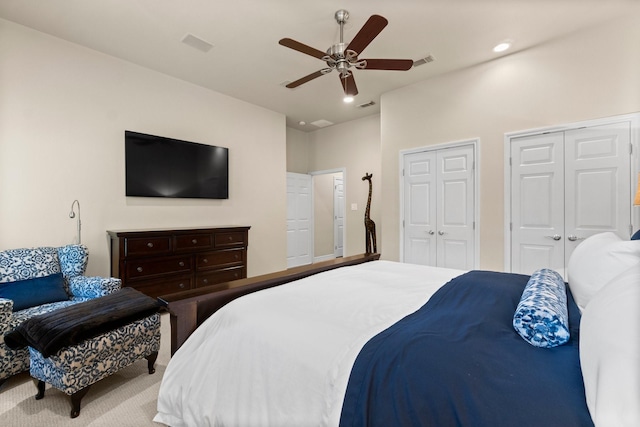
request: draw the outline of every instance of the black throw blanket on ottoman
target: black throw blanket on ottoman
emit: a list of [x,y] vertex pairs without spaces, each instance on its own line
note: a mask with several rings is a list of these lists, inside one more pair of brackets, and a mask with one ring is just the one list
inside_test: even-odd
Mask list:
[[76,344],[88,339],[138,320],[158,312],[161,304],[155,299],[147,296],[132,288],[127,287],[106,296],[97,298],[30,318],[25,321],[4,337],[7,346],[14,349],[30,346],[40,352],[44,357],[48,357],[65,347]]

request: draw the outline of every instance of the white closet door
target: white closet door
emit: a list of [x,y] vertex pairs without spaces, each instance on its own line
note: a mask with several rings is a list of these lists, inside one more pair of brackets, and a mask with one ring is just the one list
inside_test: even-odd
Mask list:
[[512,255],[512,273],[530,274],[541,268],[564,269],[564,207],[565,203],[564,190],[564,178],[563,131],[545,134],[515,138],[511,143],[512,169],[511,177]]
[[617,233],[621,238],[629,238],[630,234],[632,197],[631,192],[630,163],[630,124],[626,122],[617,124],[590,127],[567,131],[565,138],[566,190],[568,194],[574,194],[573,203],[566,203],[565,227],[567,238],[565,248],[567,261],[575,248],[583,239],[597,233],[609,231]]
[[287,268],[312,263],[313,254],[312,251],[312,210],[311,175],[292,173],[287,173]]
[[540,268],[553,268],[566,278],[565,269],[573,250],[584,239],[594,234],[607,231],[616,232],[621,238],[629,238],[631,225],[630,122],[616,123],[514,138],[511,143],[511,272],[529,274]]
[[406,154],[403,159],[404,173],[403,185],[404,207],[403,262],[460,269],[471,269],[475,267],[475,225],[474,148],[472,145]]
[[403,250],[404,262],[416,264],[436,266],[437,262],[436,253],[437,248],[436,241],[437,224],[436,219],[437,212],[436,191],[436,151],[430,151],[408,154],[404,156],[404,246]]
[[465,147],[437,150],[438,180],[437,203],[437,266],[441,267],[461,269],[471,269],[474,265],[474,219],[474,180],[473,174],[474,160],[473,149],[470,145]]

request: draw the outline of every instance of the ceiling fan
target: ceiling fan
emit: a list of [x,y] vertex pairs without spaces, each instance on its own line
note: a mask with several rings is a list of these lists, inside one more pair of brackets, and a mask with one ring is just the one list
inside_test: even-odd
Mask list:
[[343,42],[343,28],[349,17],[348,10],[338,10],[335,14],[335,18],[340,27],[340,41],[329,48],[326,53],[314,48],[289,38],[280,39],[279,44],[314,57],[326,62],[327,67],[299,79],[286,85],[287,88],[295,88],[316,78],[329,73],[334,69],[338,71],[341,84],[346,95],[353,96],[357,95],[358,91],[351,67],[364,70],[388,70],[405,71],[410,69],[414,62],[410,59],[360,59],[359,56],[362,52],[385,27],[388,23],[387,19],[379,15],[372,15],[348,45]]

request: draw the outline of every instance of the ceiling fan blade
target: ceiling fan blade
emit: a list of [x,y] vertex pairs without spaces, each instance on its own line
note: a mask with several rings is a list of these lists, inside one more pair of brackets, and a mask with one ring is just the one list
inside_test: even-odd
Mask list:
[[349,44],[347,48],[348,50],[352,50],[360,54],[371,42],[386,26],[388,23],[387,19],[379,15],[372,15]]
[[321,59],[327,55],[326,53],[314,48],[304,44],[296,41],[289,38],[284,38],[279,41],[279,44],[290,48],[305,54]]
[[297,80],[286,85],[287,88],[291,88],[292,89],[297,87],[303,84],[321,76],[328,73],[323,69],[310,74]]
[[347,77],[343,77],[340,73],[339,76],[345,95],[355,96],[358,94],[358,90],[355,81],[353,73],[350,73]]
[[407,59],[365,59],[366,65],[363,69],[378,70],[392,70],[405,71],[411,69],[413,65],[413,60]]

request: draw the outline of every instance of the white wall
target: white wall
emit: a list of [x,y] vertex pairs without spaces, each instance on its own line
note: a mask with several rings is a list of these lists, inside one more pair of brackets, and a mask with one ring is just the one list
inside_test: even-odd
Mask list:
[[[344,184],[345,192],[345,208],[346,246],[344,256],[348,256],[365,252],[364,214],[368,195],[368,183],[361,180],[365,173],[373,173],[373,191],[370,217],[376,224],[378,240],[378,251],[381,251],[380,241],[381,229],[381,206],[387,202],[382,200],[381,194],[380,151],[380,115],[373,115],[342,124],[320,129],[309,134],[310,171],[318,171],[345,168]],[[357,205],[357,210],[351,210],[352,203]]]
[[286,129],[286,164],[287,172],[300,173],[305,174],[309,173],[309,133],[288,127]]
[[[286,268],[286,125],[282,115],[5,21],[0,19],[0,249],[73,243],[76,235],[76,222],[68,217],[72,201],[79,198],[82,215],[82,241],[91,251],[88,274],[106,276],[109,272],[107,229],[232,225],[250,225],[248,265],[250,276]],[[225,200],[125,198],[124,129],[227,147],[230,151],[230,198]]]
[[502,270],[503,262],[504,133],[640,111],[640,27],[637,16],[630,16],[604,25],[458,72],[427,80],[383,95],[381,102],[382,197],[383,259],[399,259],[399,150],[480,137],[480,268]]

